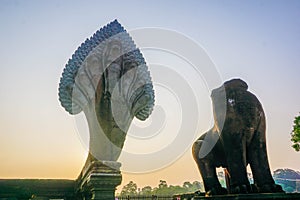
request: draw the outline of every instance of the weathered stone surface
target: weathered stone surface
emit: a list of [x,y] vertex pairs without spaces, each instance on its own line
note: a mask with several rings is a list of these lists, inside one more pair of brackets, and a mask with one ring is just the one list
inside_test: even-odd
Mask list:
[[176,200],[179,198],[181,199],[188,200],[220,200],[218,199],[225,200],[252,200],[250,199],[257,200],[286,200],[284,199],[288,200],[292,199],[293,200],[300,199],[300,194],[298,193],[292,193],[288,194],[282,193],[271,193],[267,194],[240,194],[222,195],[218,195],[207,197],[204,196],[204,194],[201,196],[193,194],[186,194],[178,195],[174,195],[173,199]]
[[86,166],[82,171],[80,175],[77,180],[76,192],[82,199],[101,200],[115,199],[115,193],[116,187],[122,182],[122,177],[119,169],[121,165],[117,162],[110,161],[110,162],[106,161],[102,162],[103,161],[93,161]]
[[141,53],[134,43],[130,36],[117,20],[115,20],[95,33],[91,38],[86,40],[75,52],[66,65],[61,78],[59,86],[59,99],[63,107],[71,114],[76,114],[83,111],[87,119],[89,128],[90,136],[89,151],[90,155],[88,160],[101,160],[116,161],[118,158],[123,147],[128,129],[134,117],[144,121],[151,114],[154,104],[154,93],[149,70]]
[[[212,97],[215,123],[213,128],[199,138],[193,145],[193,155],[198,166],[204,182],[205,189],[208,195],[225,194],[229,193],[274,192],[283,192],[281,186],[275,184],[270,172],[267,154],[265,133],[266,125],[264,112],[262,106],[256,96],[249,92],[247,84],[243,81],[239,79],[234,79],[224,83],[222,86],[212,91],[211,99]],[[223,167],[228,169],[230,180],[230,190],[228,191],[224,188],[222,188],[217,178],[216,171],[216,167]],[[250,164],[254,180],[254,185],[250,185],[247,177],[246,166]],[[204,153],[203,149],[207,148],[212,141],[216,141],[216,144],[212,143],[213,148],[210,152]],[[223,100],[224,93],[226,98]]]
[[89,154],[85,165],[77,180],[76,193],[84,199],[114,199],[115,187],[121,183],[122,177],[119,170],[120,164],[115,162],[119,157],[124,144],[127,132],[134,117],[143,120],[147,119],[151,113],[154,105],[154,93],[150,73],[143,57],[141,53],[134,43],[132,39],[119,22],[115,20],[95,33],[91,38],[86,40],[75,52],[66,65],[61,78],[59,86],[59,99],[65,110],[71,114],[77,114],[83,110],[88,123],[90,136],[89,147]]

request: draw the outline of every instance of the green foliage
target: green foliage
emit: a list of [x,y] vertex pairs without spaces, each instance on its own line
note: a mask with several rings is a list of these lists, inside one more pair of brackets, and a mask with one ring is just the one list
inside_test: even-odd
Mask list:
[[203,191],[204,191],[203,183],[202,185],[199,181],[195,181],[192,183],[188,182],[184,182],[183,185],[184,190],[185,188],[185,193],[192,193],[200,190]]
[[168,187],[167,182],[163,180],[160,180],[159,187],[160,189],[164,189]]
[[122,188],[121,194],[122,196],[131,195],[137,195],[137,184],[132,181],[129,182],[129,183]]
[[291,138],[292,136],[291,140],[294,144],[292,146],[296,151],[300,151],[300,115],[298,116],[296,116],[294,120],[293,131],[292,129]]
[[171,196],[177,194],[189,193],[193,193],[197,191],[202,190],[203,192],[203,184],[197,181],[195,181],[192,183],[188,182],[184,182],[182,186],[178,186],[168,185],[166,181],[164,180],[160,180],[158,186],[159,187],[151,188],[150,186],[146,186],[144,187],[138,192],[137,186],[138,185],[131,181],[126,185],[124,186],[120,194],[122,196],[128,196],[143,195],[148,196],[146,195]]
[[142,188],[140,194],[143,195],[151,195],[152,194],[152,190],[151,186],[146,186]]

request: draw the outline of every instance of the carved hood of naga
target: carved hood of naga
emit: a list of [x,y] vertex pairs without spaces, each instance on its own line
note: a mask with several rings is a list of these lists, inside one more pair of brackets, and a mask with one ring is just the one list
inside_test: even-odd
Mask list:
[[90,133],[90,151],[97,159],[106,160],[117,160],[124,143],[126,133],[134,117],[143,120],[147,119],[153,110],[154,102],[154,93],[150,73],[143,57],[140,51],[136,46],[130,36],[117,20],[115,20],[99,30],[91,37],[81,44],[66,64],[61,77],[59,85],[59,99],[62,105],[69,114],[77,114],[83,111],[87,119]]

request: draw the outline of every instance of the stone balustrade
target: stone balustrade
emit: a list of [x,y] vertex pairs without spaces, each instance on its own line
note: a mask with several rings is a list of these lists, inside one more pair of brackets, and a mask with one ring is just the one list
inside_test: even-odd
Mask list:
[[115,200],[115,188],[122,182],[122,177],[119,170],[121,163],[110,161],[93,161],[85,166],[77,179],[78,180],[49,179],[0,179],[0,200],[71,200]]

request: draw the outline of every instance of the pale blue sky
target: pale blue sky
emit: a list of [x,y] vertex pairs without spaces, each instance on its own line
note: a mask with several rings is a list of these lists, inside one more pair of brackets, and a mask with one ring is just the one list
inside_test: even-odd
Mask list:
[[[6,162],[0,166],[0,177],[23,177],[76,178],[83,164],[86,153],[79,140],[74,127],[74,121],[63,109],[58,101],[57,88],[64,65],[79,45],[101,27],[114,19],[118,19],[127,30],[145,27],[159,27],[177,31],[191,38],[205,49],[217,67],[223,80],[240,77],[247,81],[251,90],[258,96],[264,107],[267,117],[268,129],[267,133],[269,156],[272,169],[284,167],[300,170],[300,156],[291,149],[290,134],[293,119],[300,111],[299,75],[300,71],[300,1],[109,1],[35,1],[31,0],[25,1],[0,0],[0,58],[1,62],[0,85],[0,144],[1,148],[0,159]],[[191,168],[191,172],[187,174],[175,164],[168,169],[181,175],[175,178],[167,175],[168,167],[163,173],[151,174],[146,178],[149,184],[157,183],[160,177],[167,179],[171,184],[200,178],[188,151],[183,160],[190,162],[185,168]],[[135,178],[135,176],[125,175],[126,180]],[[137,177],[135,181],[146,184]],[[62,166],[57,166],[57,162],[62,162]]]

